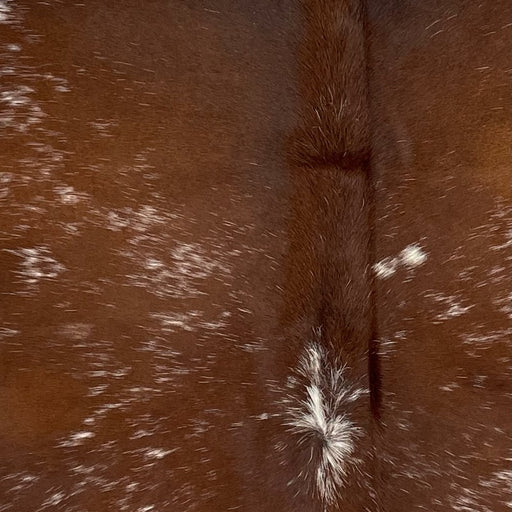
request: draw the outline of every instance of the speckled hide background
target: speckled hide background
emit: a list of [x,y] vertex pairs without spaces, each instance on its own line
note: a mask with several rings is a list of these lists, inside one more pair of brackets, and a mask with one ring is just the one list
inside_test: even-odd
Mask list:
[[512,508],[511,237],[510,134],[511,9],[508,1],[385,0],[119,0],[0,0],[0,296],[0,512],[504,512]]

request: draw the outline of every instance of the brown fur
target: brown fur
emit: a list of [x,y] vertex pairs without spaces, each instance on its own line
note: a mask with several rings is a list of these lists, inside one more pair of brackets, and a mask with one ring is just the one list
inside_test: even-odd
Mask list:
[[298,164],[334,164],[341,167],[358,168],[365,165],[369,154],[369,120],[368,116],[364,10],[360,1],[313,0],[303,2],[305,25],[304,39],[300,51],[300,65],[299,76],[302,105],[301,121],[293,138],[290,156]]
[[[370,388],[369,365],[373,331],[372,252],[372,188],[369,170],[369,121],[367,101],[364,12],[360,2],[344,2],[324,0],[313,0],[304,3],[305,36],[300,52],[301,119],[290,142],[289,157],[294,187],[293,213],[290,228],[290,236],[287,308],[285,319],[292,331],[296,346],[301,346],[311,338],[311,330],[319,327],[321,344],[331,360],[346,365],[350,381],[361,387]],[[372,501],[371,483],[355,472],[348,475],[344,489],[339,489],[339,506],[344,510],[360,510]],[[370,401],[361,400],[352,415],[355,422],[366,433],[358,443],[355,456],[363,460],[363,473],[373,473],[371,432],[373,424]]]

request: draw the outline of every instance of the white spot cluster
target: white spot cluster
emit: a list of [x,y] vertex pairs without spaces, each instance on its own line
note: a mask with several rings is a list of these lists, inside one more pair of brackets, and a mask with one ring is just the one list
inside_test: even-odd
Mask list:
[[42,246],[25,248],[17,250],[9,250],[6,252],[11,252],[21,257],[21,269],[17,273],[23,281],[30,285],[36,284],[43,279],[52,279],[57,278],[59,274],[65,270],[64,266],[52,257],[49,248]]
[[65,493],[60,491],[53,494],[47,499],[42,503],[42,508],[58,505],[65,497]]
[[410,244],[402,250],[398,256],[392,258],[390,257],[385,258],[374,265],[374,270],[377,277],[384,279],[388,278],[394,274],[400,267],[404,267],[407,269],[413,269],[422,265],[427,261],[427,253],[417,244]]
[[413,268],[423,264],[426,261],[427,257],[424,251],[418,245],[412,244],[403,249],[400,255],[401,260],[403,265],[410,268]]
[[131,208],[123,208],[116,211],[113,210],[108,212],[106,216],[107,218],[108,229],[115,231],[120,231],[126,228],[129,228],[134,231],[140,233],[146,232],[151,228],[155,226],[164,224],[168,220],[166,216],[162,215],[156,208],[150,205],[142,205],[136,211]]
[[168,455],[176,451],[177,451],[177,449],[165,450],[161,448],[150,448],[145,451],[145,457],[148,459],[162,459]]
[[207,279],[216,276],[220,277],[229,274],[229,268],[222,260],[221,256],[215,251],[210,254],[208,249],[197,243],[183,243],[175,240],[174,247],[167,252],[159,255],[148,254],[144,256],[135,250],[126,255],[139,265],[139,272],[126,276],[132,285],[145,288],[150,292],[160,297],[187,298],[205,294],[201,290],[201,283]]
[[33,93],[35,92],[33,88],[23,85],[18,85],[11,89],[0,92],[0,125],[4,128],[10,128],[19,132],[25,132],[34,125],[40,124],[45,116],[45,114],[36,102],[32,98]]
[[464,298],[453,295],[452,296],[441,293],[426,293],[425,298],[431,298],[434,302],[443,306],[443,310],[435,315],[435,320],[441,321],[448,320],[465,314],[475,306],[471,305],[463,305]]
[[83,444],[85,440],[95,437],[95,433],[88,431],[80,431],[71,434],[67,439],[62,441],[59,446],[64,447],[70,447],[79,446]]
[[61,204],[74,205],[87,198],[87,194],[82,193],[75,190],[72,186],[62,185],[55,187],[54,191],[58,198],[58,200]]
[[[348,413],[350,403],[367,394],[367,390],[358,389],[350,385],[344,377],[344,367],[331,364],[327,359],[324,351],[318,344],[310,344],[299,362],[297,370],[298,379],[292,378],[290,387],[295,390],[300,389],[301,398],[292,395],[286,399],[287,413],[286,425],[300,437],[300,446],[310,445],[311,455],[309,459],[309,467],[301,468],[299,478],[312,478],[319,497],[326,503],[332,503],[344,484],[349,465],[356,463],[357,459],[353,456],[355,449],[355,442],[362,432],[350,419]],[[299,382],[304,382],[303,387]]]
[[478,481],[476,485],[470,487],[460,486],[453,486],[458,492],[450,496],[450,505],[452,510],[459,512],[474,512],[472,511],[490,512],[494,511],[493,505],[499,501],[507,508],[512,509],[512,502],[510,490],[512,485],[512,471],[508,468],[493,473],[487,477],[481,477]]

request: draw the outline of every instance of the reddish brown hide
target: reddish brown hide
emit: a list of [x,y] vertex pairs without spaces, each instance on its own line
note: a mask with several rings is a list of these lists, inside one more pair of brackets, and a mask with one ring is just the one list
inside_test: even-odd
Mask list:
[[[361,51],[339,78],[329,75],[309,86],[305,66],[315,71],[314,58],[303,49],[320,40],[311,15],[325,14],[324,22],[339,36],[332,6],[347,8],[345,22],[352,23],[358,3],[311,2],[305,12],[296,1],[139,1],[105,2],[0,0],[1,256],[2,327],[0,333],[0,510],[17,512],[190,511],[506,511],[510,500],[510,127],[510,11],[506,2],[368,2],[366,25],[340,26],[340,31],[364,28]],[[317,100],[306,93],[332,80],[334,95],[346,93],[352,76],[367,69],[369,91],[350,97],[368,109],[364,144],[330,152],[323,145],[341,125],[339,145],[362,134],[346,130],[348,120],[330,126],[329,137],[307,137],[316,121],[304,113]],[[352,316],[345,313],[351,303],[359,330],[352,350],[343,334]],[[373,260],[376,279],[374,301],[369,266]],[[305,139],[321,145],[318,154]],[[372,223],[375,249],[369,242]]]
[[[376,184],[376,231],[377,261],[384,261],[381,278],[377,280],[377,308],[379,332],[382,400],[381,419],[383,430],[382,445],[378,451],[381,464],[381,498],[385,511],[508,511],[511,500],[511,450],[510,215],[510,5],[504,2],[369,2],[371,108],[373,119],[372,165]],[[400,252],[410,244],[417,244],[428,256],[422,264],[411,268],[409,254]]]

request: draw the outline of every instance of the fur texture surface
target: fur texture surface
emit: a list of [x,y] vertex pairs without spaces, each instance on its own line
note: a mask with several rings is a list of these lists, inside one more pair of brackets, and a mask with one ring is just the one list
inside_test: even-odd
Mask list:
[[[299,471],[311,483],[302,489],[313,489],[325,510],[361,510],[375,499],[371,479],[357,476],[373,474],[372,440],[373,422],[372,404],[368,395],[360,396],[349,407],[343,398],[350,395],[352,388],[370,389],[374,383],[370,382],[373,320],[372,264],[372,187],[369,166],[369,125],[365,45],[365,13],[361,2],[349,1],[312,0],[303,2],[304,38],[300,51],[300,69],[301,117],[289,145],[289,158],[294,188],[293,210],[290,226],[290,240],[286,322],[301,355],[298,363],[299,373],[307,377],[301,388],[293,389],[298,406],[290,408],[288,423],[293,434],[298,434],[297,451],[303,453],[304,466]],[[307,344],[313,335],[316,344]]]
[[300,123],[295,133],[289,154],[294,163],[314,166],[331,164],[350,169],[365,167],[369,156],[369,123],[365,45],[365,18],[363,2],[356,0],[341,1],[329,0],[303,0],[304,35],[299,57],[299,87],[302,103]]
[[[0,189],[2,245],[0,252],[2,325],[0,329],[0,505],[1,512],[412,512],[510,512],[512,421],[510,322],[511,259],[510,168],[510,1],[452,2],[445,0],[366,0],[367,15],[358,2],[317,0],[107,1],[87,2],[0,0]],[[376,302],[378,339],[372,327]]]

